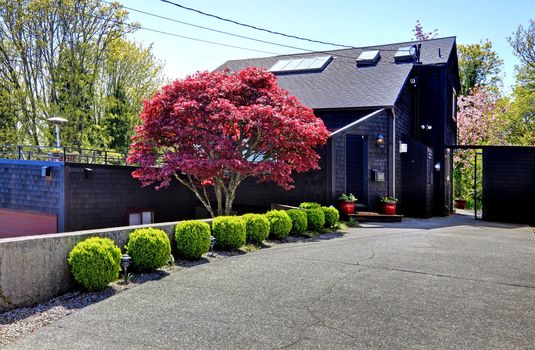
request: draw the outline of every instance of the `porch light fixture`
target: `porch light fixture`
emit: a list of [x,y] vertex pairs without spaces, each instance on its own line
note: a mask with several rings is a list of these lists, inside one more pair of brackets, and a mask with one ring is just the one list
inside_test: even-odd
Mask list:
[[56,137],[56,147],[59,148],[60,146],[60,127],[68,122],[68,120],[60,117],[52,117],[47,119],[50,122],[55,125]]
[[128,275],[127,270],[131,263],[131,258],[129,255],[125,254],[123,254],[121,260],[121,265],[123,269],[123,275],[125,284],[126,283],[128,283]]
[[375,142],[376,147],[381,148],[385,147],[384,146],[384,135],[380,134],[379,133],[376,137]]

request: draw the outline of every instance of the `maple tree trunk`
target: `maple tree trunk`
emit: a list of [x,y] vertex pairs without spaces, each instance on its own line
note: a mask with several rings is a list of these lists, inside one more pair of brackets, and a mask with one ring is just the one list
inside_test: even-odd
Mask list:
[[220,215],[224,215],[223,208],[223,203],[222,205],[223,199],[222,185],[215,184],[214,186],[215,196],[216,194],[217,208],[217,214]]

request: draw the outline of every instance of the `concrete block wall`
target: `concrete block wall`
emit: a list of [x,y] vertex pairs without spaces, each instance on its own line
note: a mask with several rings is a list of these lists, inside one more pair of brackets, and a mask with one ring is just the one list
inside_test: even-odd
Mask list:
[[90,237],[106,237],[112,239],[120,248],[124,248],[130,234],[134,229],[144,227],[152,227],[164,230],[169,236],[174,247],[173,239],[176,222],[138,226],[113,228],[56,234],[0,239],[0,312],[31,305],[45,301],[71,290],[76,286],[67,262],[67,257],[69,253],[76,244]]

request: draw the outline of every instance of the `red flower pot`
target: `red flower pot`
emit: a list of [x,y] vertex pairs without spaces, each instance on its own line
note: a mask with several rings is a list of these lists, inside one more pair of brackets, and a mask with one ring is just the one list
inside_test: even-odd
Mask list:
[[396,203],[383,203],[383,210],[384,214],[391,215],[395,215],[396,213]]
[[454,202],[456,208],[461,209],[465,209],[466,205],[466,200],[462,199],[455,199]]
[[355,203],[353,202],[342,201],[339,205],[340,209],[341,212],[346,215],[354,213],[355,205]]

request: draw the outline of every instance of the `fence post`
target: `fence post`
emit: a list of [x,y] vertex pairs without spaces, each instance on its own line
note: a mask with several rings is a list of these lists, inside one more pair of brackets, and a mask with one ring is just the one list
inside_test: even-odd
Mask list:
[[104,164],[107,165],[107,150],[105,150],[104,153]]
[[63,150],[63,162],[67,161],[66,160],[66,148],[64,145]]
[[18,158],[19,160],[22,159],[22,146],[18,145],[20,146],[17,146],[18,154]]

